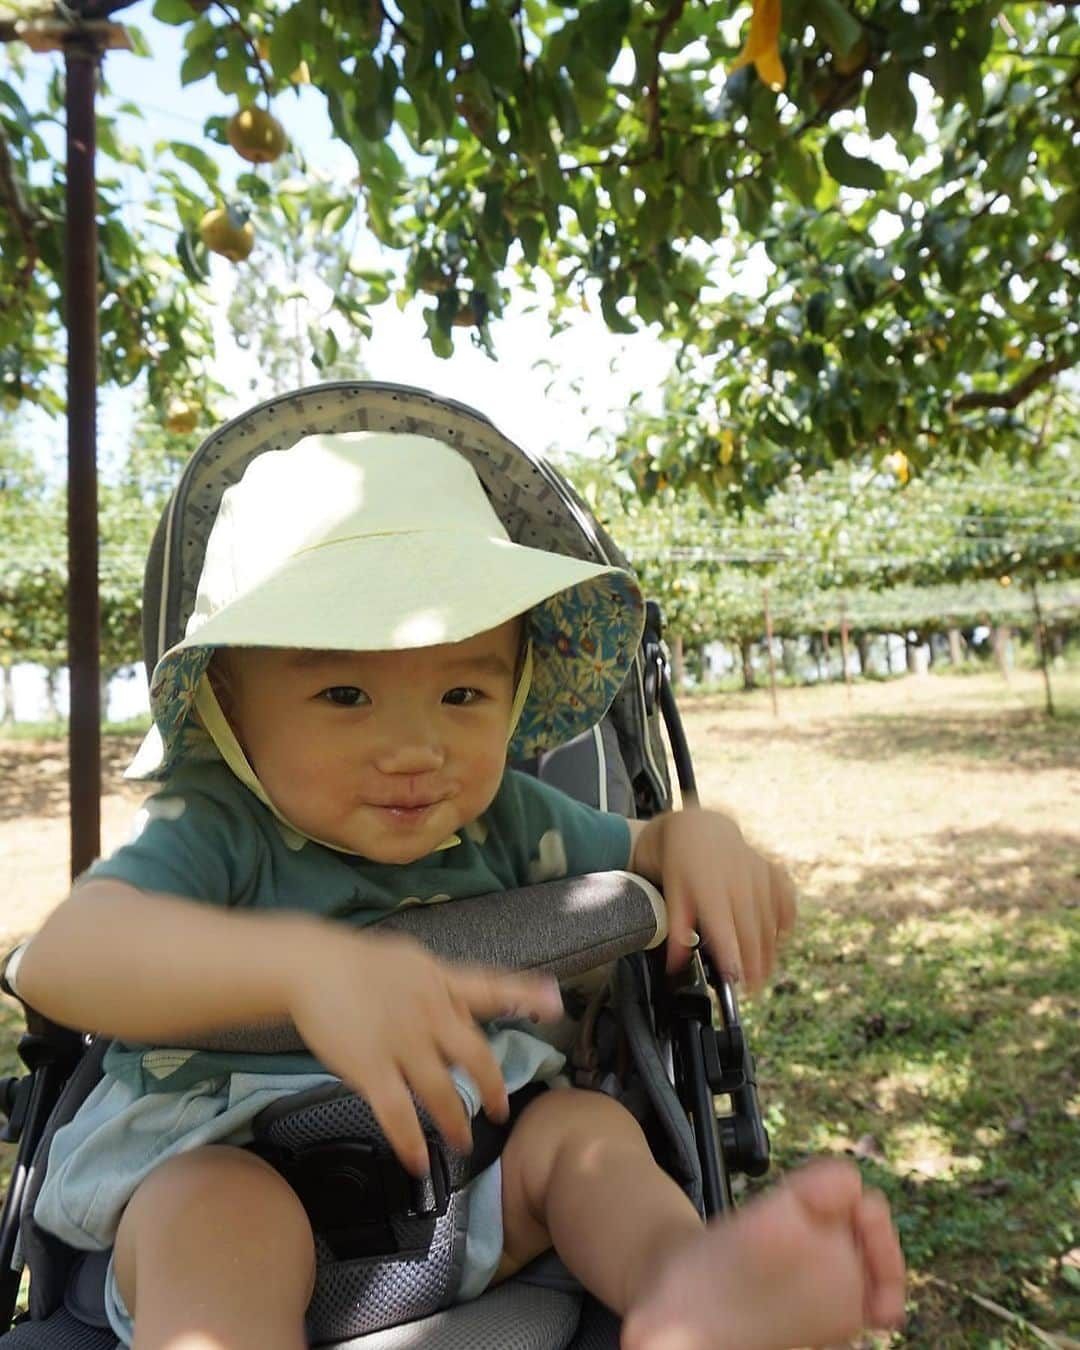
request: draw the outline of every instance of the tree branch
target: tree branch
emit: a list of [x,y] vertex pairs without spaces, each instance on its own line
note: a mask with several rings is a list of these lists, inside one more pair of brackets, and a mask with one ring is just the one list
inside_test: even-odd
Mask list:
[[660,97],[660,78],[661,72],[660,59],[664,44],[670,32],[681,16],[687,0],[674,0],[657,24],[655,39],[653,46],[653,66],[647,87],[646,99],[648,108],[649,139],[655,145],[659,142],[661,114]]
[[259,53],[256,43],[239,18],[233,14],[223,0],[216,0],[217,6],[225,16],[230,27],[237,31],[255,66],[266,97],[267,109],[271,106],[273,97],[270,80],[267,74],[266,66]]
[[1075,360],[1067,357],[1061,357],[1036,367],[1005,391],[978,391],[963,395],[952,402],[953,412],[984,408],[998,408],[1013,409],[1055,376],[1075,364]]

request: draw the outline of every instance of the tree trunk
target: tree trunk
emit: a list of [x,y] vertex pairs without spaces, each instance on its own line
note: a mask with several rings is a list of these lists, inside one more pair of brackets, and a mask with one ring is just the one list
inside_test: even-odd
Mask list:
[[1009,652],[1011,633],[1008,626],[996,626],[992,629],[991,638],[994,655],[999,670],[1006,682],[1009,682]]
[[859,632],[854,635],[854,640],[858,656],[860,671],[860,675],[865,676],[871,672],[870,637],[866,632]]
[[673,634],[671,641],[672,673],[672,680],[674,689],[677,694],[683,693],[685,689],[685,667],[683,643],[683,638],[681,634]]
[[109,696],[109,686],[115,672],[112,668],[103,668],[99,671],[99,703],[101,719],[103,723],[107,720]]
[[818,680],[819,683],[823,682],[825,677],[823,667],[823,651],[821,638],[815,634],[810,637],[810,645],[811,653],[815,662]]
[[852,681],[849,664],[848,629],[846,613],[842,608],[840,629],[842,672],[848,697],[851,697]]
[[1031,590],[1036,623],[1035,632],[1038,643],[1039,658],[1045,686],[1046,712],[1052,719],[1055,715],[1055,711],[1050,678],[1048,644],[1046,638],[1046,631],[1039,599],[1036,580],[1032,577]]
[[797,673],[797,643],[787,638],[781,638],[781,662],[783,670],[788,677],[793,679]]
[[963,647],[963,641],[960,631],[951,626],[948,630],[949,656],[951,665],[958,668],[964,661]]
[[742,664],[743,686],[746,691],[756,688],[756,682],[752,660],[752,649],[753,645],[751,639],[740,639],[739,646]]
[[49,667],[45,673],[45,687],[47,708],[50,720],[55,721],[63,720],[59,706],[57,685],[59,672],[57,668]]
[[15,719],[14,687],[12,666],[6,662],[2,664],[3,704],[3,723],[9,725],[14,723]]
[[769,589],[767,583],[763,587],[763,598],[770,691],[773,715],[778,716],[778,707],[776,687],[775,653],[773,647],[773,632],[769,599]]

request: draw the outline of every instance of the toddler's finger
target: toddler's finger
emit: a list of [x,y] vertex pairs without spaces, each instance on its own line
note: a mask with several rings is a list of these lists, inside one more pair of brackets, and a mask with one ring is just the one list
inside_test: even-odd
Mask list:
[[856,1214],[855,1226],[865,1265],[865,1304],[864,1313],[867,1325],[880,1328],[898,1327],[904,1322],[905,1304],[905,1263],[885,1196],[877,1189],[866,1189],[863,1194]]
[[[462,1152],[470,1152],[472,1145],[471,1125],[466,1108],[443,1058],[433,1049],[411,1053],[407,1062],[400,1065],[415,1096],[425,1106],[435,1126],[451,1146]],[[427,1152],[425,1144],[425,1171],[427,1163]]]
[[451,995],[462,1000],[474,1018],[481,1021],[508,1015],[535,1017],[541,1020],[553,1020],[561,1015],[563,1010],[562,1000],[557,981],[553,977],[545,975],[519,975],[478,969],[456,971],[451,982]]
[[429,1170],[430,1163],[427,1145],[411,1096],[396,1066],[389,1066],[376,1085],[368,1086],[363,1092],[394,1153],[405,1168],[416,1176],[425,1176]]
[[701,916],[712,957],[713,965],[731,981],[739,984],[745,977],[740,955],[740,946],[733,913],[729,904],[725,902],[711,908],[710,912]]
[[664,898],[667,911],[668,927],[665,968],[668,973],[676,972],[686,964],[690,951],[697,946],[699,939],[693,927],[693,913],[683,887],[674,881],[666,879],[664,889]]
[[790,936],[795,926],[797,914],[797,901],[794,883],[787,869],[778,863],[769,862],[773,890],[777,901],[777,937],[782,943]]
[[439,1038],[439,1050],[447,1062],[467,1073],[476,1086],[485,1112],[494,1121],[505,1121],[509,1112],[509,1102],[504,1079],[486,1038],[473,1022],[460,1021],[447,1026]]
[[767,895],[763,896],[765,871],[755,866],[750,869],[748,874],[732,883],[732,908],[737,938],[740,963],[746,987],[751,990],[759,988],[771,963],[769,946],[763,943],[761,916],[768,908]]

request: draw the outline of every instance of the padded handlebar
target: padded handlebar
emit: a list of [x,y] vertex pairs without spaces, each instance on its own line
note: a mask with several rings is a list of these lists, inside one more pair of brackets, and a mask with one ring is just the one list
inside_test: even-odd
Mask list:
[[[484,964],[503,969],[546,971],[563,980],[596,968],[621,956],[657,946],[667,935],[666,910],[660,893],[646,880],[628,872],[608,872],[544,883],[515,890],[437,904],[417,905],[394,912],[379,924],[380,929],[411,935],[444,960]],[[264,1053],[299,1051],[306,1048],[291,1023],[227,1029],[184,1040],[185,1047]]]

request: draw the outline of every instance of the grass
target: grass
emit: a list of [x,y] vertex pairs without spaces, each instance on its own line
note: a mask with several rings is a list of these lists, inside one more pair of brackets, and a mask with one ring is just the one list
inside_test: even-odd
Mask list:
[[[884,683],[781,691],[779,719],[772,716],[767,691],[688,698],[683,709],[704,802],[733,806],[748,833],[789,860],[802,895],[801,922],[770,991],[742,1008],[758,1063],[761,1098],[773,1141],[774,1175],[822,1151],[855,1156],[868,1181],[887,1191],[901,1231],[911,1274],[908,1326],[877,1343],[931,1350],[1014,1350],[1080,1335],[1080,1063],[1076,990],[1080,989],[1080,854],[1076,803],[1080,798],[1080,671],[1054,676],[1061,718],[1043,715],[1041,679],[1033,672],[945,680],[935,676]],[[55,746],[14,748],[4,791],[12,831],[51,812],[62,838],[62,795],[49,786],[64,771]],[[0,1065],[9,1064],[19,1023],[8,1006],[0,1007]]]
[[760,1090],[781,1171],[811,1153],[845,1153],[858,1157],[867,1180],[885,1190],[893,1205],[912,1275],[911,1321],[897,1344],[944,1347],[1030,1344],[1025,1332],[1005,1325],[965,1294],[977,1294],[1044,1328],[1080,1327],[1080,1283],[1062,1260],[1080,1241],[1077,1219],[1080,1105],[1076,1075],[1076,991],[1080,986],[1080,955],[1074,911],[966,906],[947,914],[853,915],[848,896],[804,912],[803,933],[786,954],[784,975],[745,1017],[758,1061]]
[[896,1215],[911,1273],[908,1326],[884,1344],[937,1348],[1029,1346],[1080,1332],[1080,1066],[1076,992],[1080,987],[1080,857],[1076,804],[1080,797],[1080,672],[1071,671],[1054,683],[1064,717],[1045,718],[1038,675],[945,681],[932,678],[852,691],[817,689],[786,692],[774,719],[766,694],[687,701],[685,715],[704,801],[732,804],[752,836],[790,859],[802,897],[800,926],[770,992],[744,1006],[778,1173],[822,1151],[857,1157],[868,1181],[886,1190]]
[[[0,724],[0,740],[22,741],[63,740],[68,736],[69,722],[65,719],[38,721],[20,721]],[[143,735],[149,730],[150,720],[148,715],[118,721],[104,722],[101,730],[104,737]]]

